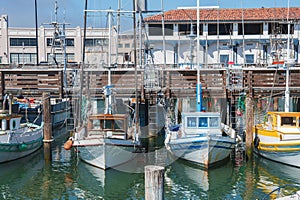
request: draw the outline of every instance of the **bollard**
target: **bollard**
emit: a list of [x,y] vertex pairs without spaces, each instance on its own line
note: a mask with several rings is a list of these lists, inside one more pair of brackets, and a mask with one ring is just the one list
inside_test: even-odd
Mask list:
[[51,142],[53,141],[52,136],[52,124],[51,111],[50,98],[50,94],[48,93],[43,93],[43,117],[44,127],[43,132],[44,138],[43,143],[44,141],[44,157],[45,161],[51,161],[52,158],[51,153]]
[[164,198],[164,167],[151,165],[147,165],[149,166],[145,166],[145,200],[163,200]]

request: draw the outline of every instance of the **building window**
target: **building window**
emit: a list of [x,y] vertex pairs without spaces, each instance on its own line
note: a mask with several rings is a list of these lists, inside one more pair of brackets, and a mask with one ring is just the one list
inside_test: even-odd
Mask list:
[[254,64],[254,55],[252,54],[249,54],[245,55],[246,59],[246,63],[249,64]]
[[208,35],[231,35],[232,33],[233,28],[233,24],[232,23],[229,23],[225,24],[219,24],[219,34],[217,29],[218,25],[217,27],[218,24],[208,24]]
[[37,41],[36,38],[10,38],[10,46],[35,46],[37,45]]
[[224,55],[220,55],[220,62],[222,65],[223,66],[228,66],[229,56],[228,54],[222,54]]
[[[149,35],[152,36],[161,36],[163,35],[162,28],[162,24],[149,24]],[[164,25],[165,27],[165,35],[167,35],[172,36],[173,34],[173,24],[166,24]]]
[[125,48],[130,48],[130,43],[126,43],[125,46]]
[[119,42],[118,47],[119,48],[123,48],[123,44],[120,44]]
[[[190,23],[188,24],[178,24],[178,31],[180,35],[187,35],[191,34],[191,25]],[[199,24],[199,35],[203,35],[203,24]],[[197,26],[196,24],[192,24],[193,29],[193,33],[196,34],[197,34]]]
[[[67,38],[66,40],[65,38],[66,46],[74,46],[74,39],[72,38]],[[50,46],[52,46],[52,38],[47,38],[47,44],[48,48]],[[62,45],[60,44],[60,40],[55,40],[55,44],[53,45],[58,46]]]
[[108,44],[108,39],[104,38],[87,38],[89,39],[85,39],[85,43],[86,47],[101,46],[107,46]]
[[[263,23],[244,23],[244,25],[241,23],[239,23],[238,26],[238,35],[243,35],[244,32],[244,36],[245,35],[262,35],[263,33]],[[243,30],[244,28],[244,31]]]
[[11,63],[22,64],[35,64],[37,59],[36,58],[36,54],[34,53],[11,53],[10,56],[10,61]]
[[[64,62],[64,58],[63,54],[59,53],[54,54],[55,56],[55,58],[58,63],[62,63]],[[67,62],[73,61],[75,60],[75,56],[74,53],[67,53],[66,56]],[[47,59],[48,63],[55,63],[54,58],[54,56],[52,54],[48,53],[47,55]]]
[[[288,34],[288,24],[277,23],[277,22],[275,23],[269,23],[268,26],[268,34]],[[294,24],[291,24],[290,29],[290,34],[294,34]]]

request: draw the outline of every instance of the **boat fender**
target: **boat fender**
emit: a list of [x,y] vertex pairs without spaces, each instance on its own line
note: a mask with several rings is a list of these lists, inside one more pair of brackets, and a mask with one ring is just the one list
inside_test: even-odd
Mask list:
[[256,136],[254,139],[254,147],[257,148],[258,148],[260,140],[259,137]]
[[65,150],[70,150],[72,147],[73,143],[73,139],[71,137],[65,142],[64,147]]

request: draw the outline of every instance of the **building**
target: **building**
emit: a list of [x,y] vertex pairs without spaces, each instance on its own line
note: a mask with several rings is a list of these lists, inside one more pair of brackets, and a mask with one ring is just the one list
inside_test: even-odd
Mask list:
[[[0,64],[23,65],[35,65],[37,62],[50,65],[55,65],[54,57],[60,65],[64,60],[64,54],[69,63],[80,63],[83,58],[83,46],[84,30],[79,27],[62,29],[63,25],[59,24],[59,28],[57,31],[52,25],[56,22],[53,22],[48,25],[40,26],[38,29],[38,37],[36,37],[36,28],[17,28],[8,26],[8,15],[2,15],[0,19]],[[95,28],[87,27],[86,32],[85,63],[99,67],[104,66],[108,61],[109,30],[106,28]],[[117,35],[113,28],[111,34],[111,41],[112,47],[111,52],[112,64],[117,63],[121,65],[127,65],[131,60],[133,48],[133,34],[122,34],[118,36]],[[65,55],[63,49],[59,42],[60,38],[64,38],[66,50],[66,54]],[[38,45],[38,55],[37,52],[37,43]]]
[[[199,37],[200,49],[198,57],[201,65],[209,67],[218,66],[226,66],[230,64],[264,66],[277,62],[274,61],[287,58],[288,56],[295,59],[296,63],[299,63],[300,13],[300,8],[259,8],[237,9],[221,9],[217,7],[211,8],[200,8],[199,29]],[[155,64],[161,64],[165,59],[167,64],[187,68],[193,67],[196,63],[197,19],[197,8],[179,8],[176,10],[165,11],[162,18],[162,13],[145,18],[145,23],[146,31],[148,35],[149,43],[153,53]],[[289,51],[287,45],[288,37],[290,38]],[[163,38],[165,38],[165,45],[163,45]],[[290,26],[290,34],[287,33]],[[161,27],[164,23],[164,29]]]

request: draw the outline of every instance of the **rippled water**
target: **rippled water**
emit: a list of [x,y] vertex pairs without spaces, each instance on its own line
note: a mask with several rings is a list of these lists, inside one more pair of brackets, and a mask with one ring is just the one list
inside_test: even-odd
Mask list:
[[[73,151],[67,151],[63,149],[65,137],[53,143],[52,162],[48,163],[43,160],[43,153],[42,149],[32,155],[20,160],[0,165],[0,199],[113,199],[144,199],[144,181],[143,166],[149,164],[166,164],[168,158],[164,149],[160,149],[148,154],[140,154],[134,164],[130,163],[119,168],[105,171],[88,165],[77,159],[77,154]],[[239,162],[231,161],[219,167],[206,171],[201,169],[197,166],[178,160],[173,162],[165,167],[165,199],[246,199],[263,199],[270,192],[279,186],[300,183],[300,169],[286,166],[254,157],[252,160]],[[288,188],[282,192],[288,194],[300,188]],[[118,171],[124,169],[132,169],[132,171],[140,173]]]

